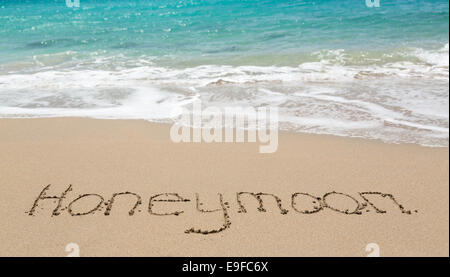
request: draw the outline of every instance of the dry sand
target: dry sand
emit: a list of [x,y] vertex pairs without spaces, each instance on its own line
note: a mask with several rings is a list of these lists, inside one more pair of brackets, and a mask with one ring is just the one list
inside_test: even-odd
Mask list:
[[[79,246],[80,256],[365,256],[367,243],[377,243],[381,256],[449,256],[449,167],[448,148],[430,148],[413,145],[395,145],[372,141],[329,136],[280,133],[278,151],[273,154],[259,154],[257,143],[174,144],[169,137],[169,126],[139,121],[55,118],[51,119],[0,119],[0,256],[66,256],[66,244],[73,242]],[[107,207],[103,202],[99,210],[83,216],[72,216],[68,213],[84,213],[96,207],[99,197],[90,195],[74,202],[70,209],[64,209],[81,194],[98,194],[108,201],[112,194],[127,191],[139,194],[143,200],[131,217],[128,212],[134,204],[135,195],[118,195],[108,217],[104,215]],[[237,192],[266,192],[278,196],[287,214],[282,214],[271,196],[263,197],[266,212],[257,211],[258,201],[250,195],[241,195],[241,204],[245,205],[246,213],[238,213]],[[50,183],[47,195],[60,195],[71,183],[73,188],[62,202],[60,215],[51,216],[58,200],[41,200],[30,217],[29,212],[39,194]],[[152,214],[148,212],[149,198],[160,193],[175,193],[191,202],[153,202]],[[377,208],[387,212],[379,213],[360,196],[358,192],[379,192],[391,194],[403,206],[403,210],[389,198],[376,194],[366,195]],[[334,191],[345,193],[358,201],[361,214],[351,214],[356,204],[350,197],[332,193],[325,199],[330,207],[324,207],[323,195]],[[184,233],[192,227],[204,231],[225,228],[222,232],[209,234]],[[322,198],[314,202],[305,195],[296,195],[295,211],[290,202],[293,193],[306,193]],[[196,192],[202,204],[199,209],[219,209],[208,213],[196,210]],[[312,210],[314,206],[322,210],[311,214],[299,213],[304,209]],[[179,199],[172,195],[163,195],[155,199]],[[178,215],[154,215],[184,211]],[[223,196],[223,208],[220,203],[218,192]],[[348,210],[346,214],[330,208]]]

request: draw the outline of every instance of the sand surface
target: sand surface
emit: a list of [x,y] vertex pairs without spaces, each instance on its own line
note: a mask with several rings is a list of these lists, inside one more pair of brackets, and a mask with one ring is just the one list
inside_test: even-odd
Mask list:
[[[413,145],[397,145],[365,140],[330,136],[280,133],[278,151],[272,154],[259,154],[257,143],[186,143],[174,144],[169,137],[169,126],[140,121],[55,118],[51,119],[0,119],[0,256],[67,256],[66,245],[76,243],[82,256],[367,256],[366,245],[375,242],[381,256],[449,256],[449,169],[448,148],[430,148]],[[49,185],[46,196],[60,196],[72,184],[58,210],[52,215],[59,202],[57,198],[36,200],[44,188]],[[239,192],[269,193],[261,196],[266,213],[258,210],[258,199],[252,195]],[[129,192],[116,195],[114,203],[109,203],[113,193]],[[139,195],[141,200],[131,214]]]

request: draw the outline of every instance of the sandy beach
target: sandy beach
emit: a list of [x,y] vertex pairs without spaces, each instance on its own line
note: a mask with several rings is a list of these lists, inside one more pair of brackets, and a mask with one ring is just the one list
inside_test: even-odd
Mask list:
[[[379,141],[321,135],[280,133],[278,150],[272,154],[259,154],[257,143],[173,143],[169,137],[169,125],[151,123],[139,120],[102,120],[71,118],[46,119],[0,119],[0,256],[67,256],[66,247],[70,242],[78,245],[81,256],[367,256],[366,247],[370,242],[378,245],[380,256],[449,256],[449,170],[448,147],[426,147],[404,144],[387,144]],[[67,190],[64,199],[43,199],[49,196],[59,197]]]

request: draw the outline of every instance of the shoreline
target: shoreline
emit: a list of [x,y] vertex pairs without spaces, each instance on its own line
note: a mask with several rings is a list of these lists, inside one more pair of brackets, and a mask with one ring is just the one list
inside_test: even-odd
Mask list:
[[[449,145],[425,145],[417,143],[394,142],[390,141],[386,141],[382,139],[378,138],[368,138],[356,136],[341,135],[337,134],[324,133],[320,133],[300,131],[287,130],[283,129],[278,129],[278,134],[288,135],[313,136],[348,139],[353,140],[359,140],[390,145],[409,146],[415,146],[427,148],[437,148],[442,149],[449,148]],[[172,124],[173,123],[153,121],[145,119],[137,118],[125,118],[127,119],[119,118],[98,118],[92,117],[70,116],[49,116],[47,117],[0,117],[0,121],[21,120],[59,120],[63,119],[74,120],[103,121],[134,122],[132,121],[141,122],[148,125],[153,126],[164,126],[169,129]],[[246,141],[243,143],[252,143]],[[189,142],[192,143],[197,144],[199,143],[193,142]],[[247,130],[243,131],[247,134]],[[206,143],[202,141],[201,143]]]
[[[449,256],[449,228],[448,147],[429,147],[412,144],[391,144],[380,141],[327,135],[280,132],[278,151],[269,155],[258,153],[258,143],[172,143],[169,136],[169,125],[139,120],[111,120],[76,118],[40,118],[36,119],[0,119],[0,189],[0,215],[3,227],[0,231],[0,256],[66,256],[65,246],[70,243],[78,244],[82,256],[366,256],[365,247],[372,242],[380,246],[380,256]],[[48,196],[60,195],[71,184],[73,190],[64,197],[57,215],[52,216],[59,199],[41,199],[32,216],[28,214],[42,191],[49,184]],[[94,196],[76,200],[86,194],[97,194],[104,199],[96,210],[90,212],[100,201]],[[141,203],[129,214],[137,198],[133,193],[141,197]],[[216,231],[206,235],[188,230]],[[263,208],[257,196],[262,192]]]

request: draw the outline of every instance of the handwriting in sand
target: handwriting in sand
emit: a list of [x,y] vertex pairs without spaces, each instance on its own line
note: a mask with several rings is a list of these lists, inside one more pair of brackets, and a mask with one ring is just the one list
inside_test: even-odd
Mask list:
[[[296,192],[291,195],[290,204],[290,208],[292,212],[306,215],[315,214],[326,209],[339,213],[347,215],[361,215],[365,212],[369,212],[373,210],[377,213],[388,213],[373,202],[375,198],[380,198],[389,201],[404,214],[410,215],[419,212],[416,210],[412,211],[405,208],[392,194],[368,191],[358,193],[358,199],[348,194],[340,192],[333,191],[326,193],[320,197],[304,192]],[[31,208],[27,213],[30,216],[34,216],[40,203],[45,200],[51,200],[55,201],[56,205],[50,216],[58,216],[65,210],[72,216],[86,216],[102,211],[105,216],[109,216],[113,209],[114,204],[117,198],[121,197],[126,197],[131,200],[130,210],[128,212],[129,216],[135,215],[136,211],[141,212],[140,206],[143,204],[142,198],[139,194],[127,191],[124,192],[114,193],[107,201],[102,195],[93,193],[79,195],[69,202],[67,199],[68,194],[73,190],[73,186],[69,185],[63,192],[57,195],[48,196],[47,192],[51,189],[51,184],[44,187],[35,200]],[[218,207],[214,209],[207,209],[203,208],[204,204],[201,202],[199,193],[195,193],[195,207],[198,212],[203,213],[220,213],[223,218],[223,222],[220,227],[209,229],[203,229],[192,227],[186,230],[185,233],[210,234],[218,233],[230,228],[231,224],[230,214],[229,216],[230,203],[225,201],[222,193],[218,193]],[[260,212],[267,212],[264,203],[264,199],[270,199],[274,200],[278,209],[282,215],[286,215],[290,210],[284,205],[282,199],[273,193],[237,192],[235,195],[238,208],[238,213],[247,213],[247,209],[244,204],[244,198],[252,198],[257,201],[257,210]],[[163,216],[177,216],[185,212],[181,210],[161,212],[162,211],[155,211],[154,206],[161,202],[190,202],[192,200],[181,196],[177,193],[161,193],[150,196],[148,201],[147,212],[152,215]],[[353,203],[351,207],[345,208],[333,206],[329,200],[331,197],[345,199]],[[95,205],[88,207],[84,207],[76,204],[80,201],[89,198],[94,199]],[[66,199],[68,204],[63,205]]]

